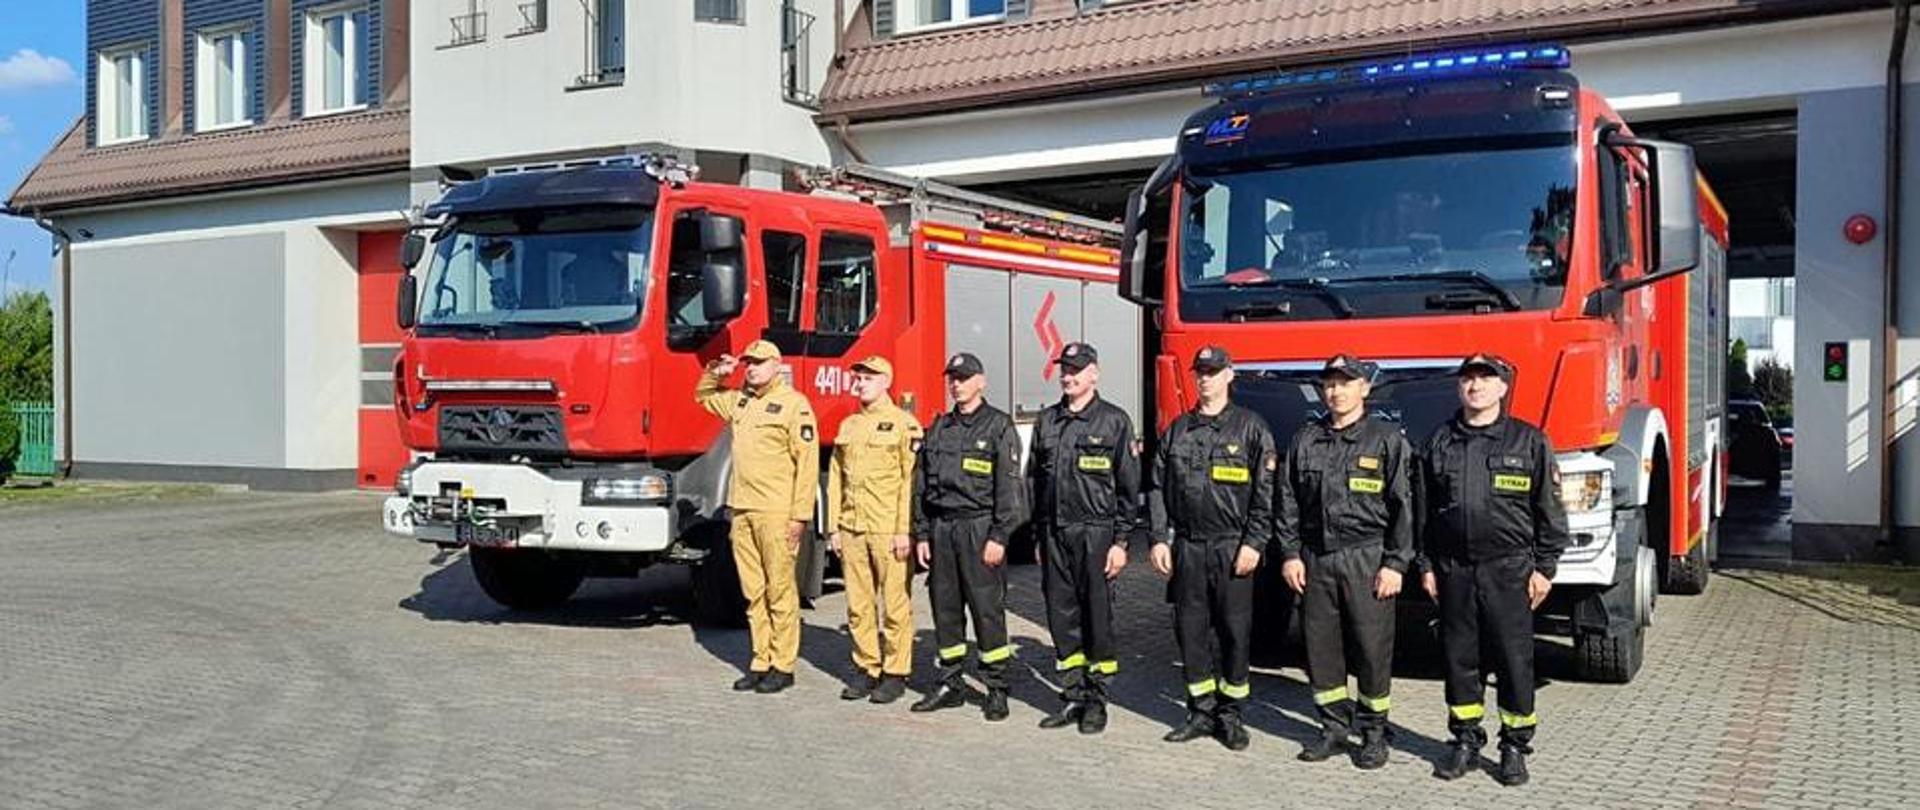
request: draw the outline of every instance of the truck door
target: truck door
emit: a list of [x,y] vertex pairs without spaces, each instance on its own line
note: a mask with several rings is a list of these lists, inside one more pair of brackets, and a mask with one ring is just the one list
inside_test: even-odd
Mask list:
[[[1600,194],[1601,198],[1602,268],[1604,279],[1610,282],[1631,280],[1645,273],[1645,240],[1650,232],[1644,221],[1650,210],[1644,198],[1646,174],[1637,157],[1627,150],[1611,147],[1603,143],[1599,147]],[[1649,321],[1656,314],[1653,305],[1654,290],[1650,285],[1627,294],[1618,316],[1621,341],[1619,355],[1611,360],[1610,365],[1617,363],[1623,394],[1617,401],[1621,404],[1647,401],[1650,366]]]
[[744,238],[736,255],[724,258],[745,264],[749,281],[746,310],[729,322],[715,324],[706,319],[703,304],[702,266],[708,260],[701,243],[700,218],[724,217],[745,223],[744,212],[732,211],[690,200],[660,213],[659,226],[666,234],[654,277],[663,282],[664,292],[651,298],[663,307],[659,317],[648,316],[664,330],[664,351],[655,350],[649,373],[652,388],[646,422],[654,455],[694,454],[705,451],[719,425],[694,402],[691,389],[705,364],[726,352],[737,353],[759,336],[768,318],[761,282],[761,258],[752,237]]
[[883,276],[880,261],[881,235],[854,228],[839,229],[827,224],[819,229],[814,264],[811,332],[808,336],[804,371],[796,369],[796,385],[813,400],[825,438],[836,436],[839,422],[859,408],[850,391],[851,365],[866,356],[881,355],[898,365],[897,340],[905,324],[907,286],[902,269],[891,267],[885,269],[902,277]]

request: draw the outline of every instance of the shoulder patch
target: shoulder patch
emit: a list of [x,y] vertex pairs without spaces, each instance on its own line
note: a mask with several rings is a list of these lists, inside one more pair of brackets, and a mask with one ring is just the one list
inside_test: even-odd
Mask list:
[[922,448],[923,444],[923,440],[915,436],[910,443],[910,451],[918,453]]
[[810,424],[803,424],[799,431],[801,440],[810,442],[815,440],[815,433],[814,426]]

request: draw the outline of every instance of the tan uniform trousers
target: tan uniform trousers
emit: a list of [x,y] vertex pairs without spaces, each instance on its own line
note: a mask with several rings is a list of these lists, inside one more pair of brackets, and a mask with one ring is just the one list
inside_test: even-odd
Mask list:
[[884,675],[906,677],[911,669],[914,631],[910,595],[910,562],[895,556],[891,534],[849,532],[842,532],[841,555],[848,607],[848,621],[852,644],[852,657],[856,667],[871,677]]
[[795,579],[796,552],[789,550],[787,536],[790,520],[786,514],[762,511],[734,511],[732,518],[730,538],[742,592],[747,602],[747,614],[752,649],[751,672],[762,673],[772,670],[790,674],[794,671],[799,649],[799,601]]

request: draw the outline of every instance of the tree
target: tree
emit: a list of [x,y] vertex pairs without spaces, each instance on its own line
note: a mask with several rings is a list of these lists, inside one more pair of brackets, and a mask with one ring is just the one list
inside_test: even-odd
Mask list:
[[1769,413],[1776,422],[1791,420],[1793,409],[1793,371],[1773,357],[1767,357],[1755,366],[1752,376],[1752,384],[1756,398],[1765,405]]
[[0,472],[9,469],[17,448],[18,430],[10,407],[14,402],[51,400],[53,391],[53,318],[49,298],[43,291],[13,293],[0,307]]
[[1754,380],[1749,370],[1748,357],[1748,348],[1744,339],[1735,339],[1729,351],[1726,368],[1726,386],[1728,399],[1751,399],[1755,397]]

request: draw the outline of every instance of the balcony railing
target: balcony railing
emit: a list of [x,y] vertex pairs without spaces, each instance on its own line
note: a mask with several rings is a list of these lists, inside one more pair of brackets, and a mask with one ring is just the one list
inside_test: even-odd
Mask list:
[[486,37],[486,11],[475,11],[470,13],[451,17],[452,37],[448,45],[462,45],[483,41]]
[[810,49],[810,32],[816,18],[793,6],[791,0],[787,0],[782,6],[781,70],[780,82],[783,98],[789,102],[809,107],[817,107],[817,97],[813,89]]

